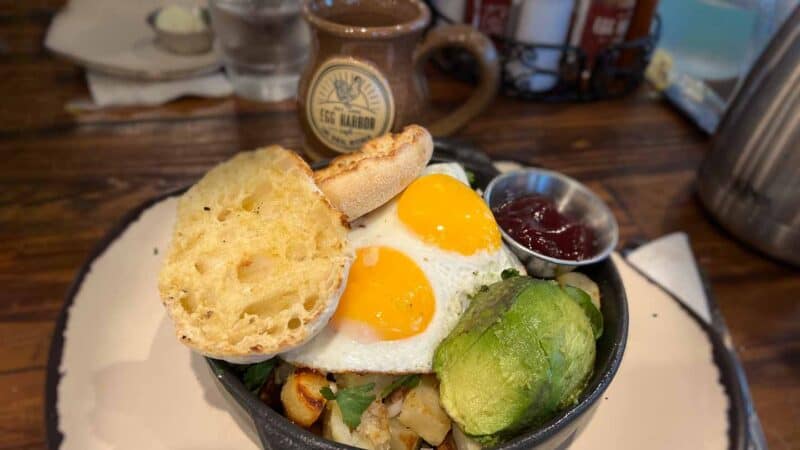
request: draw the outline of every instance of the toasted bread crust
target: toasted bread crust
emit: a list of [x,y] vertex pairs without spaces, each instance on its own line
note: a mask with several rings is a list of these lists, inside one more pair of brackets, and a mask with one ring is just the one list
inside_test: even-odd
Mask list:
[[375,209],[397,195],[417,177],[427,164],[432,154],[433,144],[432,138],[426,129],[417,125],[408,125],[401,133],[384,135],[368,141],[359,151],[335,158],[328,167],[315,172],[314,177],[317,184],[331,202],[351,220],[355,219]]

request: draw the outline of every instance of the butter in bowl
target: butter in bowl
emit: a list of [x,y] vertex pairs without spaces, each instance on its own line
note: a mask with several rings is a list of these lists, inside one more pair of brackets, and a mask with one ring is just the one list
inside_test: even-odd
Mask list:
[[182,55],[192,55],[205,53],[211,50],[213,42],[213,36],[208,11],[204,8],[195,7],[189,8],[176,5],[170,5],[158,9],[150,13],[147,17],[147,22],[156,34],[156,42],[160,47],[169,52]]

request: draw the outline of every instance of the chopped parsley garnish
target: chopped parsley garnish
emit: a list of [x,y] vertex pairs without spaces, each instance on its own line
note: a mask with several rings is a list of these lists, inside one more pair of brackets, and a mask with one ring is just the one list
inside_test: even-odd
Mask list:
[[520,276],[520,272],[516,269],[512,268],[507,268],[501,272],[501,279],[504,280],[508,279],[513,277]]
[[335,394],[328,386],[321,388],[320,393],[328,400],[336,400],[341,411],[343,420],[351,430],[358,427],[361,422],[361,417],[363,413],[376,398],[374,391],[375,383],[370,383],[364,385],[340,389]]
[[408,374],[398,378],[385,388],[381,393],[381,398],[385,398],[391,394],[396,390],[402,388],[408,388],[410,389],[416,387],[419,383],[421,378],[419,374]]
[[469,183],[471,187],[475,187],[476,183],[476,176],[474,172],[465,169],[465,173],[467,177]]
[[273,358],[265,361],[247,366],[244,370],[243,378],[243,382],[246,388],[255,394],[258,394],[262,387],[264,385],[276,364],[276,359]]

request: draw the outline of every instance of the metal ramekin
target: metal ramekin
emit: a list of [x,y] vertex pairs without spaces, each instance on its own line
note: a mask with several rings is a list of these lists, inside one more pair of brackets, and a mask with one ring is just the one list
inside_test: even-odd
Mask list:
[[555,258],[531,250],[517,242],[501,228],[503,239],[514,253],[526,267],[530,275],[545,278],[551,278],[573,270],[578,267],[592,264],[607,258],[617,245],[619,232],[617,222],[613,214],[606,204],[585,186],[579,182],[560,173],[542,169],[531,168],[514,171],[499,175],[490,182],[484,193],[484,199],[493,210],[507,201],[529,194],[537,194],[552,200],[560,212],[570,217],[578,219],[594,231],[598,246],[598,252],[589,259],[572,261]]
[[202,17],[206,27],[204,30],[192,32],[179,33],[161,29],[156,24],[156,18],[162,8],[159,8],[150,13],[147,17],[147,22],[156,34],[156,41],[159,46],[172,53],[184,55],[202,54],[211,50],[213,43],[213,34],[207,9],[202,8]]

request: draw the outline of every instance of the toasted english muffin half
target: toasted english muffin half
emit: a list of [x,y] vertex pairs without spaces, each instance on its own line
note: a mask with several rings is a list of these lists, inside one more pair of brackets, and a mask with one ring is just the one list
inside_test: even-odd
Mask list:
[[401,192],[418,176],[430,160],[433,149],[432,137],[426,129],[417,125],[409,125],[398,134],[387,134],[368,141],[359,151],[340,156],[332,160],[329,166],[314,173],[314,178],[320,188],[334,205],[348,217],[351,221],[379,207]]
[[174,323],[177,336],[182,343],[205,355],[235,363],[254,363],[299,346],[315,335],[326,325],[338,305],[353,255],[347,244],[348,227],[345,216],[332,205],[316,185],[309,166],[293,152],[276,145],[255,151],[241,153],[212,169],[179,199],[171,246],[160,274],[159,289],[163,303]]

